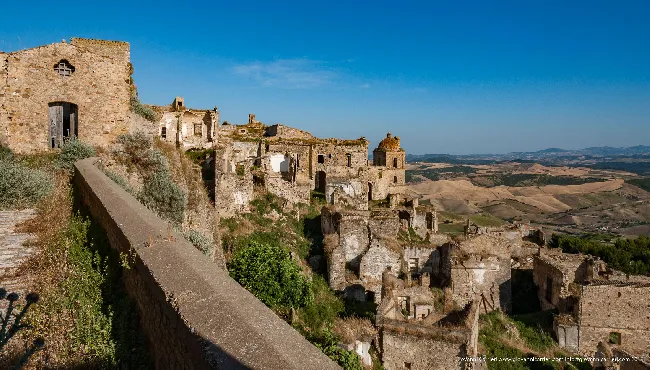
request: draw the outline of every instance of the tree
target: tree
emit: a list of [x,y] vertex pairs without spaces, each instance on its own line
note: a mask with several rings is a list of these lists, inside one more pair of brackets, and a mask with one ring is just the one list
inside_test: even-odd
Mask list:
[[280,307],[287,308],[292,307],[297,308],[305,306],[313,301],[313,295],[310,282],[302,275],[299,267],[286,250],[278,246],[251,241],[248,245],[236,251],[229,266],[230,275],[241,285],[247,289],[268,306],[272,308]]

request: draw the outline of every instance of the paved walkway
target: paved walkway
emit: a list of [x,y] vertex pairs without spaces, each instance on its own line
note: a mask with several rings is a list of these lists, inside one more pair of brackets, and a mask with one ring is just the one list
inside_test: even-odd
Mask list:
[[24,246],[23,243],[34,236],[32,234],[20,233],[15,230],[17,225],[35,216],[35,211],[31,209],[18,211],[0,211],[0,288],[4,288],[9,292],[16,292],[23,297],[29,284],[26,278],[17,275],[18,269],[32,254],[36,252],[36,248]]

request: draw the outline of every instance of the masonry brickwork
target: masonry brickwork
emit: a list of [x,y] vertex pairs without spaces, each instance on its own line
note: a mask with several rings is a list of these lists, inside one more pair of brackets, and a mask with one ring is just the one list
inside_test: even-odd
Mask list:
[[477,356],[477,349],[479,325],[479,311],[476,302],[469,303],[461,310],[445,310],[441,304],[435,304],[445,299],[431,291],[429,287],[428,274],[424,274],[422,279],[417,283],[397,279],[387,270],[383,275],[382,299],[377,311],[377,322],[380,338],[381,358],[386,369],[467,369],[472,368],[472,362],[462,361],[463,356]]
[[555,319],[554,326],[559,344],[567,349],[585,356],[593,356],[600,342],[610,343],[612,347],[627,351],[638,356],[650,355],[650,277],[626,275],[608,268],[604,262],[589,256],[577,254],[568,254],[553,250],[541,249],[534,261],[534,280],[539,290],[539,299],[543,309],[556,309],[560,312]]
[[[68,107],[62,110],[65,117],[76,116],[71,119],[80,139],[97,146],[106,146],[114,140],[117,135],[127,132],[131,92],[130,72],[131,73],[129,44],[125,42],[73,38],[70,42],[62,42],[14,52],[0,54],[0,143],[19,153],[25,153],[46,150],[52,147],[52,121],[57,107]],[[68,126],[68,131],[59,126],[59,136],[72,136],[75,128]]]

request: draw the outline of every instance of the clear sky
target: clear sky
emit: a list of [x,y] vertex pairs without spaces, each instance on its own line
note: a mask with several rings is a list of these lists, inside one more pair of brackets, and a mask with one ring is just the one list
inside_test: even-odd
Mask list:
[[249,112],[266,124],[281,123],[310,131],[320,137],[355,138],[366,135],[373,147],[388,131],[402,138],[402,145],[409,153],[496,153],[537,150],[552,147],[571,149],[601,145],[617,146],[650,145],[650,0],[583,0],[371,1],[361,0],[333,1],[189,1],[121,2],[94,2],[10,1],[3,4],[0,28],[0,51],[12,51],[79,37],[129,41],[141,101],[152,104],[170,104],[175,96],[183,96],[188,107],[208,109],[218,105],[222,120],[245,124]]

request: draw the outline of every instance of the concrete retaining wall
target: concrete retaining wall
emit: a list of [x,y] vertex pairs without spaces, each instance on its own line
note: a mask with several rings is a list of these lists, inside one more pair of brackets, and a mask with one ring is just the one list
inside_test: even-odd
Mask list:
[[124,278],[127,291],[138,307],[142,329],[147,337],[151,354],[157,369],[335,369],[339,367],[263,304],[178,234],[170,231],[168,225],[107,177],[95,165],[96,157],[76,162],[74,180],[78,201],[87,207],[93,218],[106,230],[111,246],[119,251],[133,256],[130,268],[125,270]]

